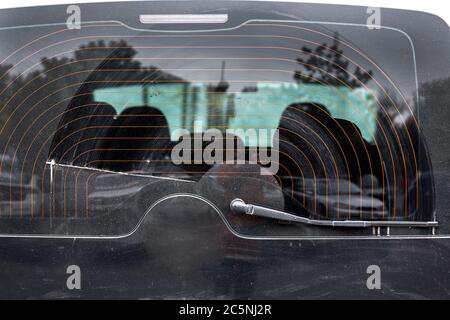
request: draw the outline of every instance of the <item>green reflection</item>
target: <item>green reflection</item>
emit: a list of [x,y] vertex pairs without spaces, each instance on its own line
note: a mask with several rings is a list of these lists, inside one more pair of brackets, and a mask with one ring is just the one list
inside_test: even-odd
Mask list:
[[[326,106],[333,117],[349,120],[358,126],[364,139],[373,143],[376,129],[377,105],[374,95],[371,91],[362,88],[350,89],[346,87],[325,86],[313,84],[279,83],[259,83],[254,87],[241,92],[234,93],[217,90],[218,87],[207,83],[197,83],[153,84],[146,85],[130,86],[98,89],[94,91],[94,100],[111,104],[119,115],[128,107],[143,106],[152,106],[160,109],[166,117],[174,140],[178,138],[175,133],[176,129],[184,128],[190,131],[203,131],[209,128],[218,128],[222,130],[241,128],[245,130],[250,128],[261,129],[275,129],[278,125],[282,113],[287,106],[296,102],[313,102]],[[246,146],[271,146],[271,138],[267,137],[266,141],[260,141],[256,138],[244,142]]]

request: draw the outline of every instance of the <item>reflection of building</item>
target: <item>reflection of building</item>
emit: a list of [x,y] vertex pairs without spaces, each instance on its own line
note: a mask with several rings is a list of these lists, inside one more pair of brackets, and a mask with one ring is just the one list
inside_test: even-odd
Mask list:
[[228,127],[230,123],[230,120],[235,117],[235,94],[229,94],[227,98],[227,106],[225,116],[225,123],[226,127]]
[[190,92],[190,98],[191,96],[190,105],[187,101],[186,105],[186,109],[188,109],[187,113],[185,115],[183,124],[183,128],[187,129],[192,132],[194,131],[194,123],[196,119],[196,115],[198,111],[199,100],[199,96],[200,88],[196,86],[191,88],[187,90]]
[[222,130],[226,130],[227,120],[226,112],[228,108],[227,97],[226,93],[228,89],[229,85],[224,79],[225,62],[222,62],[221,78],[220,82],[216,85],[210,84],[207,88],[207,103],[208,109],[207,128],[216,128]]

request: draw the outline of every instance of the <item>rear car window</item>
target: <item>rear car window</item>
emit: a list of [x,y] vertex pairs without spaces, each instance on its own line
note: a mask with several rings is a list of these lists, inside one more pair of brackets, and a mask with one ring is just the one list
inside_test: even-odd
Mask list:
[[[434,145],[434,124],[426,118],[435,112],[428,106],[443,104],[431,92],[438,89],[431,80],[422,80],[416,50],[424,50],[413,29],[409,32],[397,27],[335,21],[317,13],[317,19],[300,17],[281,19],[249,10],[228,11],[229,20],[221,24],[142,24],[138,18],[145,8],[139,3],[107,22],[98,14],[100,6],[93,4],[88,16],[75,27],[50,21],[6,26],[1,28],[0,131],[2,195],[0,232],[6,234],[39,234],[73,236],[123,236],[133,232],[160,199],[178,194],[199,196],[219,210],[224,221],[233,231],[249,236],[372,236],[374,231],[314,227],[310,230],[269,221],[255,225],[242,223],[230,209],[230,202],[234,199],[315,221],[440,222],[436,209],[436,193],[447,192],[436,189],[434,165],[428,144]],[[403,228],[398,234],[430,235],[436,230]],[[65,14],[63,5],[44,8],[47,15]],[[432,129],[422,130],[424,120]],[[399,14],[403,22],[409,14]],[[19,10],[25,18],[29,11]],[[319,9],[313,6],[311,17]]]

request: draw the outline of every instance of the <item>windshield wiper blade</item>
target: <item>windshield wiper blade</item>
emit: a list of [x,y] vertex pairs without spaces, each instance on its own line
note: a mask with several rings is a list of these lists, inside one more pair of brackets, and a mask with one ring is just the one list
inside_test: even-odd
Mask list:
[[252,204],[246,204],[242,199],[235,199],[231,201],[230,206],[231,210],[236,213],[251,215],[284,221],[293,222],[309,225],[328,227],[343,227],[358,228],[381,227],[409,227],[432,228],[439,226],[437,221],[382,221],[376,220],[372,221],[366,220],[318,220],[297,216],[289,213]]

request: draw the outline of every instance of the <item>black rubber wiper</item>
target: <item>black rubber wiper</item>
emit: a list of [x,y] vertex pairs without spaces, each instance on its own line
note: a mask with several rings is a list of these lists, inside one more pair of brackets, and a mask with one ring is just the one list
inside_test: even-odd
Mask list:
[[242,199],[234,199],[230,205],[232,211],[236,213],[251,215],[284,221],[293,222],[309,225],[329,227],[343,227],[358,228],[381,227],[409,227],[432,228],[439,226],[437,221],[379,221],[357,220],[316,220],[298,216],[289,213],[260,206],[251,204],[246,204]]

